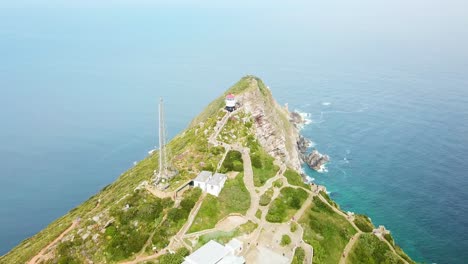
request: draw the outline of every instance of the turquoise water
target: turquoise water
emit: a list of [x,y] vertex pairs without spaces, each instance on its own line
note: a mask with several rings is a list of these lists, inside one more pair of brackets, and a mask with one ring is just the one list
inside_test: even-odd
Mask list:
[[245,74],[254,74],[263,78],[279,101],[310,115],[312,122],[302,132],[314,141],[319,150],[332,156],[326,173],[308,172],[319,182],[325,184],[344,209],[370,215],[376,224],[383,224],[392,231],[398,242],[415,260],[442,263],[463,263],[468,258],[467,201],[468,112],[467,17],[463,13],[463,3],[427,4],[422,14],[418,6],[378,5],[368,1],[365,9],[351,5],[314,4],[284,8],[188,9],[134,9],[126,10],[78,9],[0,9],[0,165],[2,169],[0,176],[0,253],[4,253],[114,180],[135,161],[143,158],[156,142],[157,102],[160,95],[165,98],[169,133],[171,137],[184,129],[190,120],[210,102]]

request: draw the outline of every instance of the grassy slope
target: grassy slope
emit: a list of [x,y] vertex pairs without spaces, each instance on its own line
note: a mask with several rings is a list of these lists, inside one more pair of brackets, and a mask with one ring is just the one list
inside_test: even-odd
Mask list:
[[379,264],[403,264],[403,261],[396,256],[389,248],[387,244],[379,240],[376,236],[372,234],[364,233],[359,238],[359,239],[353,247],[347,259],[347,263],[356,263]]
[[342,253],[351,236],[357,232],[346,219],[332,210],[328,205],[324,203],[318,198],[314,197],[311,209],[307,211],[299,221],[304,229],[304,241],[313,246],[314,252],[313,263],[338,263]]
[[284,187],[286,188],[281,189],[280,194],[271,204],[265,219],[270,222],[276,223],[280,223],[285,222],[292,218],[296,211],[299,210],[303,203],[307,198],[308,195],[307,192],[300,188]]
[[227,180],[224,187],[218,197],[208,195],[203,202],[199,211],[193,223],[188,232],[190,233],[212,228],[216,225],[217,222],[226,216],[231,213],[236,213],[245,214],[250,205],[250,196],[243,182],[243,173],[239,173],[236,178]]

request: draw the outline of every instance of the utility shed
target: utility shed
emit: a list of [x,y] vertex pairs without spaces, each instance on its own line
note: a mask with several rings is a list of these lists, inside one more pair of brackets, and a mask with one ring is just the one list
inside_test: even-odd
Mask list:
[[201,171],[193,181],[194,183],[194,187],[198,187],[202,189],[205,193],[206,191],[206,185],[208,181],[212,176],[212,173],[208,171]]
[[224,186],[225,180],[226,182],[227,177],[225,174],[217,173],[216,173],[208,180],[207,185],[207,192],[217,197]]
[[194,187],[198,187],[202,189],[203,191],[213,195],[218,196],[224,186],[225,183],[227,179],[227,174],[215,173],[213,176],[212,173],[208,171],[201,171],[193,181],[193,183]]

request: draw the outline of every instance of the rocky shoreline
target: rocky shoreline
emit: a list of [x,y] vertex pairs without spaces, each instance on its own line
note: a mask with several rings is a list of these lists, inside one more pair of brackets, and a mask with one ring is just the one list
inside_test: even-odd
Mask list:
[[[320,172],[324,170],[324,166],[330,159],[328,155],[321,154],[318,150],[314,148],[311,152],[309,152],[310,144],[311,146],[311,141],[300,134],[297,142],[297,146],[300,153],[301,162],[306,164],[312,169]],[[306,124],[306,120],[299,113],[292,111],[294,112],[290,112],[290,120],[294,125],[298,129]]]

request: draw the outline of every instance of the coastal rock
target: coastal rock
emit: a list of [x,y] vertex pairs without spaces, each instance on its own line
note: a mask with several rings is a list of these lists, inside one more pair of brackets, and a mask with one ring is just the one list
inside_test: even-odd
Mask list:
[[300,137],[299,135],[299,140],[297,141],[297,145],[300,152],[303,156],[306,154],[307,150],[310,146],[311,142],[310,140],[306,138],[301,135]]
[[250,77],[249,79],[251,89],[237,96],[237,100],[242,105],[242,109],[247,113],[251,115],[254,124],[255,134],[260,144],[269,154],[278,159],[283,161],[291,167],[299,171],[301,168],[301,155],[298,148],[297,143],[299,139],[299,131],[291,122],[290,114],[287,109],[279,105],[273,98],[269,89],[258,78]]
[[320,171],[323,167],[323,165],[329,161],[329,159],[328,155],[324,155],[320,153],[316,150],[314,150],[309,154],[308,154],[305,160],[305,161],[310,168],[316,170],[316,171]]
[[306,123],[306,121],[303,117],[302,115],[297,112],[293,111],[294,112],[290,112],[290,119],[291,123],[292,123],[298,128],[302,126]]

